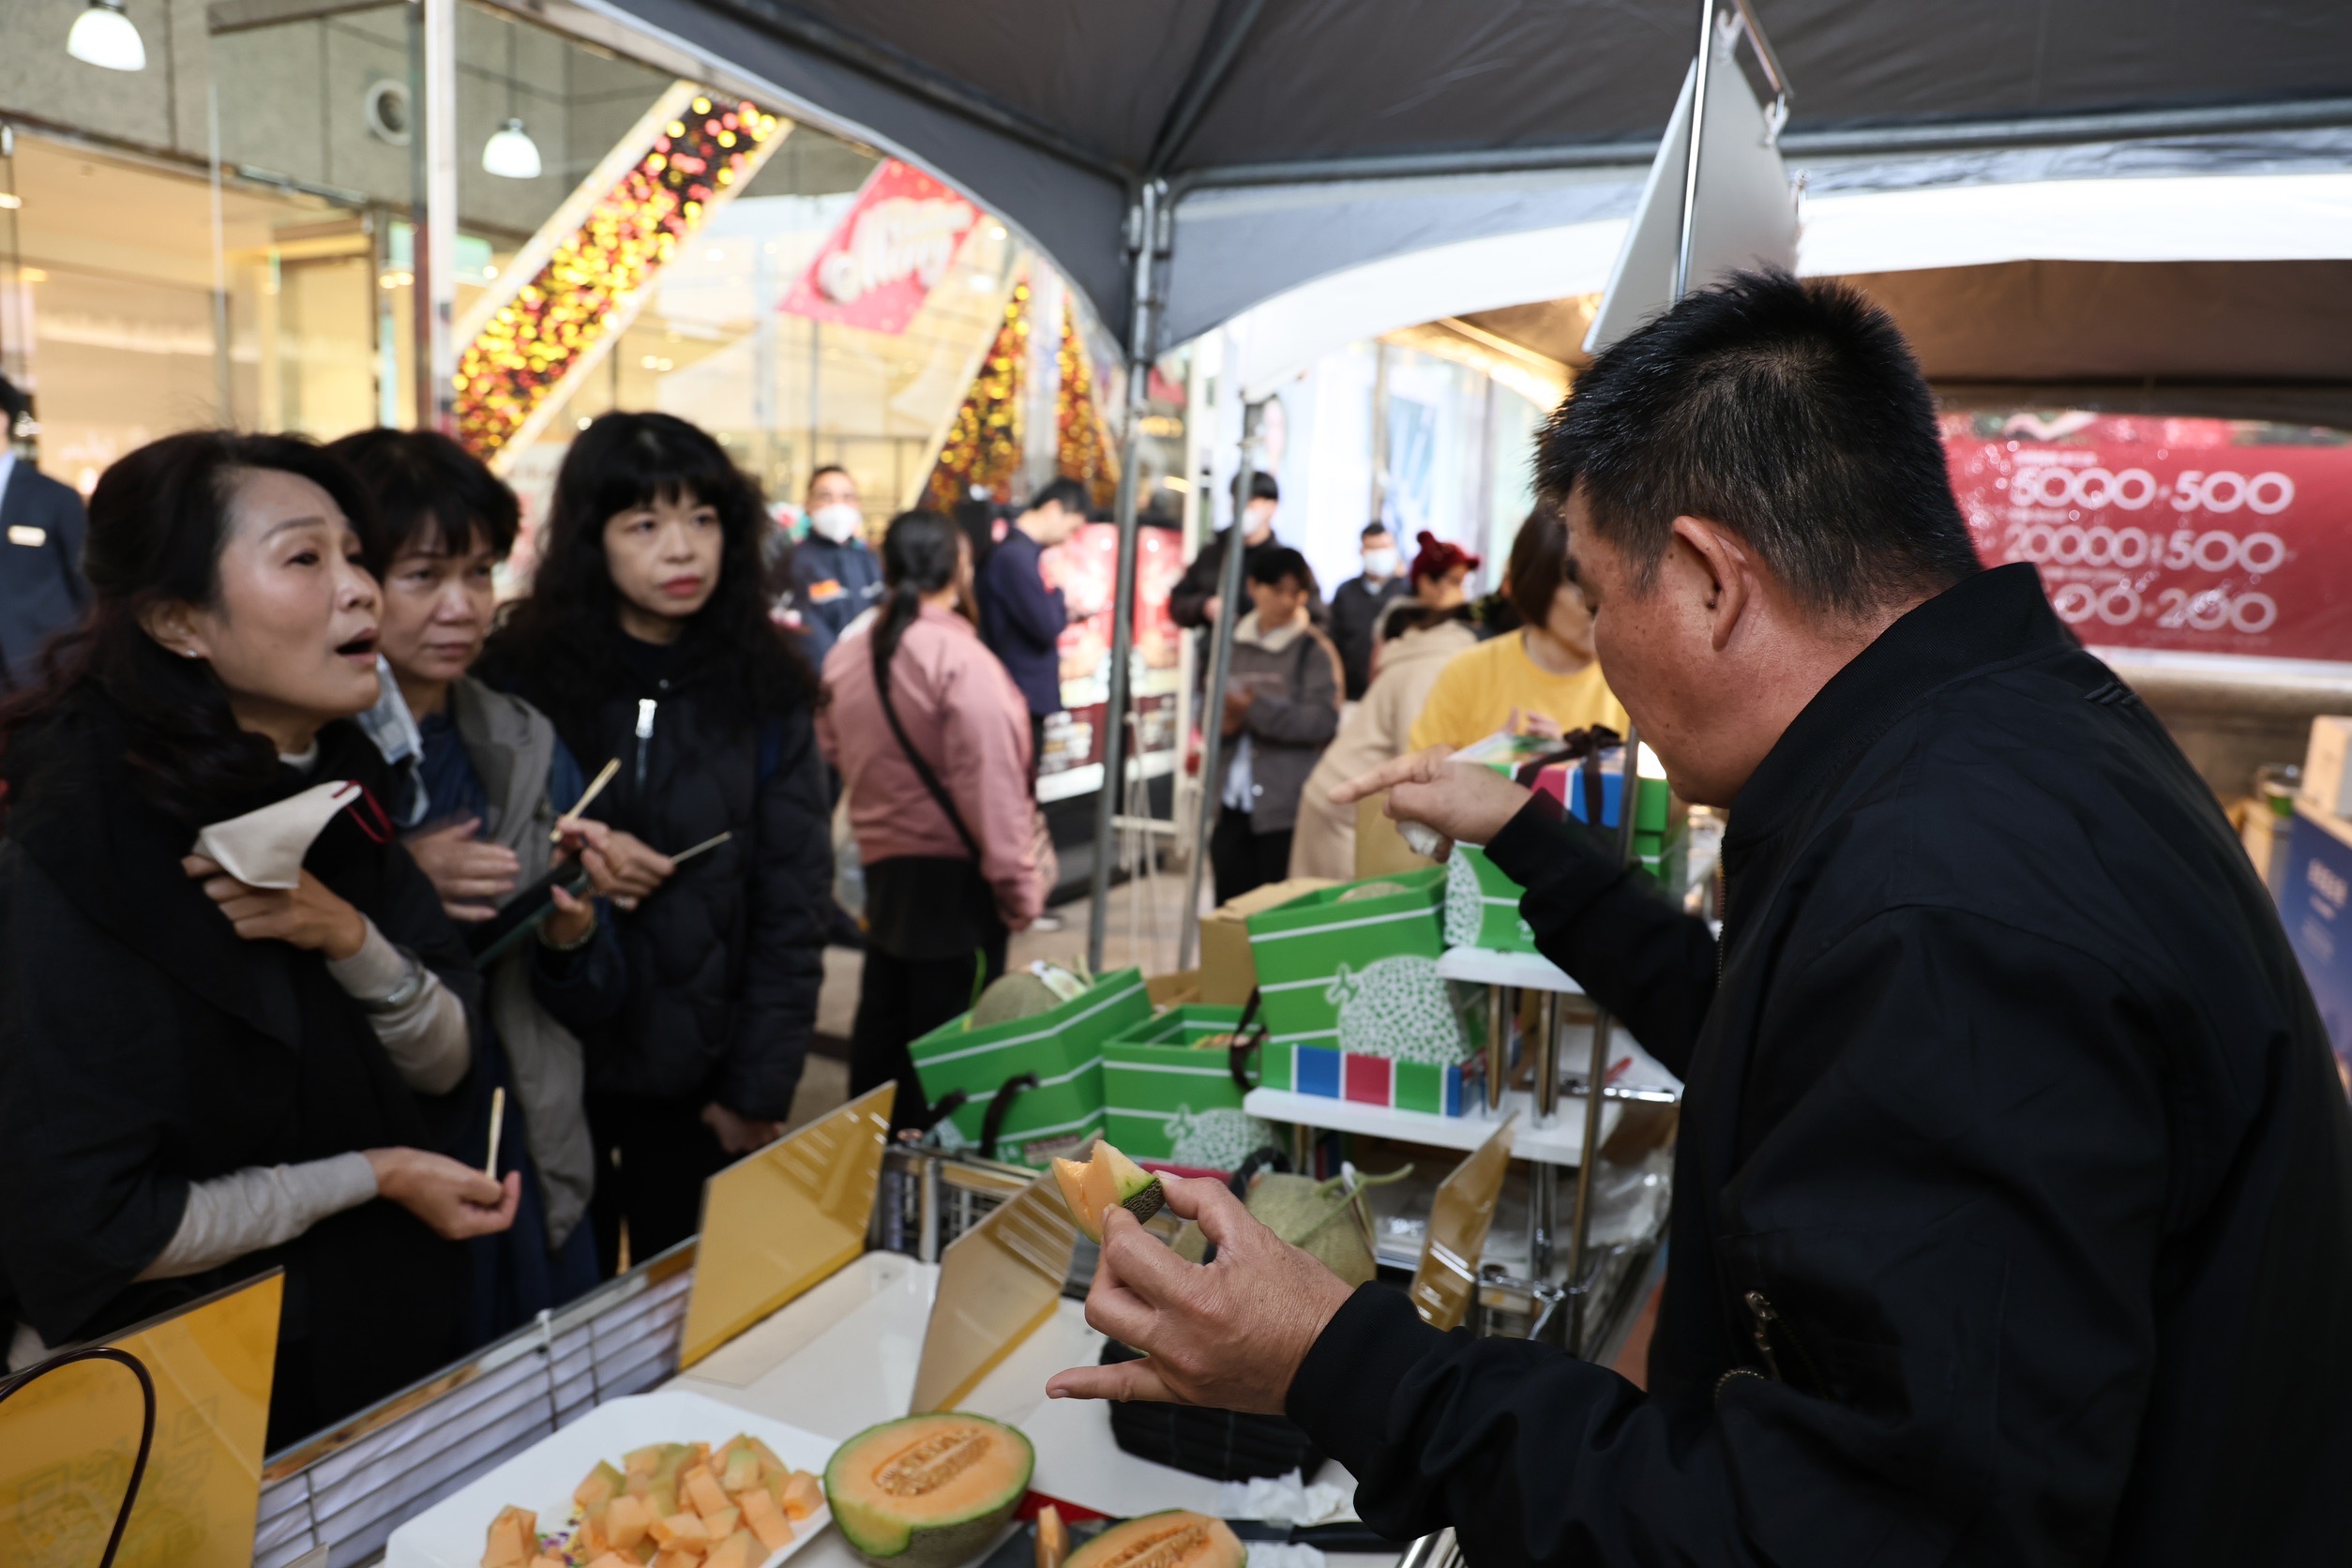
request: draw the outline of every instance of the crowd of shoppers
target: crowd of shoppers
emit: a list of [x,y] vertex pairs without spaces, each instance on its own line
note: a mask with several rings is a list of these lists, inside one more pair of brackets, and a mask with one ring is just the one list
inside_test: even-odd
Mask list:
[[[903,513],[870,549],[852,476],[822,468],[807,487],[807,535],[782,539],[750,482],[706,432],[666,415],[610,413],[578,433],[556,477],[527,593],[502,604],[501,572],[521,527],[516,495],[457,443],[435,433],[369,430],[323,448],[296,439],[194,431],[141,447],[103,474],[88,505],[24,463],[0,456],[0,1320],[11,1369],[275,1266],[288,1276],[269,1441],[311,1432],[692,1234],[706,1177],[781,1134],[810,1044],[833,905],[829,818],[839,800],[865,869],[864,972],[850,1048],[852,1090],[896,1082],[900,1127],[929,1120],[907,1048],[1004,971],[1008,935],[1040,922],[1049,892],[1034,797],[1046,717],[1058,711],[1067,606],[1046,560],[1088,517],[1085,487],[1059,478],[1028,498],[975,574],[972,535],[936,512]],[[1458,744],[1500,724],[1570,729],[1612,716],[1554,521],[1530,520],[1506,583],[1529,626],[1482,645],[1462,597],[1476,559],[1426,535],[1407,574],[1384,528],[1364,531],[1364,569],[1327,613],[1306,558],[1275,536],[1278,486],[1258,475],[1238,524],[1246,590],[1226,686],[1205,709],[1229,740],[1212,852],[1219,899],[1292,872],[1349,876],[1352,828],[1327,788],[1431,734]],[[1211,628],[1226,533],[1194,562],[1171,606],[1183,624]]]

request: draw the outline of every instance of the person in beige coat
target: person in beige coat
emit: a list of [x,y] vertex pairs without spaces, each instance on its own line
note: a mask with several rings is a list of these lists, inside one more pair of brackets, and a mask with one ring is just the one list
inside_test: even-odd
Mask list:
[[1477,642],[1475,631],[1461,615],[1434,611],[1435,624],[1406,631],[1381,646],[1377,675],[1307,779],[1299,803],[1288,875],[1346,881],[1355,877],[1356,814],[1354,806],[1334,806],[1329,798],[1332,789],[1407,752],[1409,732],[1440,671],[1452,658]]

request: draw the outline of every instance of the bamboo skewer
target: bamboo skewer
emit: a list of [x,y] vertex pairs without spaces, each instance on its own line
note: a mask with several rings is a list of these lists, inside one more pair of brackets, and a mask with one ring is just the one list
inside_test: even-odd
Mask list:
[[558,819],[550,834],[550,842],[560,842],[565,828],[577,822],[580,815],[617,774],[621,765],[620,758],[615,757],[607,762],[576,803]]
[[505,1102],[505,1092],[503,1086],[494,1087],[490,1109],[488,1156],[484,1169],[487,1177],[493,1181],[498,1180],[497,1167]]

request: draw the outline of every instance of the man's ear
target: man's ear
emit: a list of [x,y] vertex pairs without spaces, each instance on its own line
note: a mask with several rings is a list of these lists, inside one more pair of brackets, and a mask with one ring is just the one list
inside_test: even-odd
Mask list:
[[1720,653],[1728,643],[1741,620],[1750,608],[1756,589],[1750,556],[1743,543],[1728,529],[1711,520],[1681,514],[1670,524],[1672,543],[1689,552],[1695,575],[1706,582],[1705,611],[1711,625],[1712,647]]
[[193,608],[183,601],[174,599],[148,607],[139,616],[142,630],[172,656],[194,658],[209,657],[209,650],[199,627]]

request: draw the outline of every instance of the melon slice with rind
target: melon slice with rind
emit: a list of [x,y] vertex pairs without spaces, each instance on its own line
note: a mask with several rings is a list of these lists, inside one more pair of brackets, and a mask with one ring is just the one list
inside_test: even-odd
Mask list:
[[1151,1220],[1165,1206],[1165,1196],[1158,1179],[1105,1140],[1097,1139],[1089,1161],[1080,1162],[1056,1157],[1051,1164],[1061,1195],[1082,1233],[1099,1244],[1103,1239],[1104,1223],[1110,1208],[1124,1208],[1139,1221]]
[[1018,1429],[984,1417],[954,1411],[904,1417],[868,1428],[844,1442],[828,1462],[823,1476],[824,1494],[844,1539],[858,1556],[880,1568],[953,1568],[981,1553],[1020,1502],[1033,1470],[1033,1449]]
[[1168,1510],[1141,1515],[1112,1526],[1070,1554],[1063,1568],[1245,1568],[1246,1550],[1224,1520],[1187,1510]]

